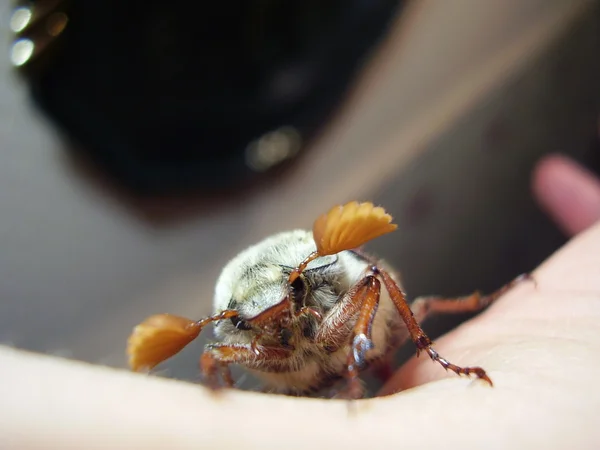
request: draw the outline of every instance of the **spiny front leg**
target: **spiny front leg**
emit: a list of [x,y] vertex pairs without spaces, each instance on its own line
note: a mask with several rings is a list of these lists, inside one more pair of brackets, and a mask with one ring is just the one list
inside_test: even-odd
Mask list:
[[353,329],[351,343],[351,349],[347,358],[347,368],[348,384],[346,394],[351,398],[361,398],[364,394],[364,390],[359,378],[359,372],[366,364],[366,353],[373,348],[373,343],[371,338],[372,332],[372,327],[379,304],[381,287],[380,281],[373,276],[366,277],[364,287],[356,293],[356,297],[351,300],[360,304],[360,309],[358,317]]
[[422,351],[426,351],[432,360],[438,362],[447,370],[451,370],[459,375],[467,375],[474,374],[479,378],[493,385],[491,380],[483,369],[479,367],[461,367],[451,363],[439,355],[432,347],[432,343],[429,337],[425,334],[407,303],[405,295],[387,272],[381,268],[377,268],[379,273],[390,296],[406,326],[412,340],[417,348],[417,355]]
[[368,278],[367,276],[354,285],[322,321],[314,338],[314,342],[320,345],[330,353],[335,352],[348,343],[350,331],[346,324],[351,320],[356,317],[360,310],[362,304],[360,300],[364,294],[364,288],[367,286]]
[[261,346],[254,348],[249,344],[208,344],[200,360],[200,366],[201,372],[209,387],[213,389],[217,389],[221,387],[219,380],[219,372],[226,387],[233,387],[234,382],[229,369],[229,364],[241,364],[250,368],[267,369],[274,367],[279,366],[280,362],[290,357],[293,352],[289,349],[281,347]]
[[[323,320],[313,341],[330,353],[334,353],[350,342],[351,348],[348,354],[346,375],[349,381],[346,389],[336,395],[337,397],[354,398],[360,398],[363,394],[363,389],[358,378],[360,369],[366,362],[366,352],[373,347],[371,339],[371,328],[378,307],[381,287],[380,281],[372,275],[367,275],[354,286],[334,308],[330,314]],[[347,323],[357,318],[353,330],[348,330]]]

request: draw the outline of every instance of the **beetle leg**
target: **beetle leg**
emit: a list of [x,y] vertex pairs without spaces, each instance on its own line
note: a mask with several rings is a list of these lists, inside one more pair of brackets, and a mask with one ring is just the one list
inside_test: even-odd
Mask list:
[[[368,275],[360,281],[345,297],[338,307],[339,312],[329,315],[327,319],[323,321],[315,340],[325,348],[332,352],[347,344],[349,339],[351,344],[347,359],[347,374],[348,383],[345,389],[335,396],[339,397],[355,399],[363,396],[363,388],[359,379],[359,373],[366,363],[366,353],[374,347],[371,338],[372,325],[379,305],[381,282],[374,275]],[[345,325],[353,317],[357,318],[351,331]]]
[[472,313],[477,312],[486,308],[514,286],[524,281],[529,280],[536,281],[528,274],[524,274],[517,277],[493,293],[488,295],[483,295],[479,292],[474,292],[472,295],[455,298],[446,298],[438,296],[433,296],[419,297],[411,304],[411,308],[418,323],[422,323],[429,315],[434,314]]
[[222,380],[226,387],[233,387],[234,382],[229,370],[229,364],[242,364],[250,368],[271,369],[275,369],[281,365],[280,362],[290,357],[292,352],[288,349],[281,347],[258,346],[254,349],[251,344],[208,344],[200,360],[200,366],[202,374],[209,387],[216,389],[220,387],[219,378],[220,372]]
[[358,293],[356,300],[360,305],[360,310],[352,332],[351,349],[347,358],[347,372],[348,380],[347,393],[350,398],[362,398],[364,391],[359,379],[359,370],[365,366],[367,352],[373,348],[373,343],[371,338],[372,326],[379,305],[381,286],[380,281],[373,276],[366,277],[366,285]]
[[451,370],[459,375],[467,375],[474,374],[479,378],[493,385],[491,380],[483,368],[477,367],[460,367],[450,362],[438,354],[436,350],[432,348],[432,342],[429,337],[425,334],[407,303],[405,295],[388,273],[384,270],[378,267],[378,272],[389,294],[407,328],[411,338],[417,348],[417,355],[422,351],[426,351],[432,360],[438,362],[447,370]]
[[323,319],[313,340],[331,353],[336,351],[343,346],[347,344],[351,331],[347,325],[359,312],[362,304],[361,300],[364,293],[364,289],[367,285],[369,277],[364,277],[337,303],[329,314]]

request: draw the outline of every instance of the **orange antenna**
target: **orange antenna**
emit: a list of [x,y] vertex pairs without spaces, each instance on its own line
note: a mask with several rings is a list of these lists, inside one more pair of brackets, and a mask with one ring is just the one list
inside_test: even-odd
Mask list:
[[293,282],[307,266],[311,261],[321,256],[332,255],[342,251],[356,248],[375,238],[393,231],[397,229],[397,225],[392,223],[392,217],[381,207],[376,207],[370,202],[359,203],[355,201],[332,208],[328,213],[321,215],[313,224],[313,236],[318,250],[312,253],[290,274],[289,283]]
[[149,370],[165,360],[175,355],[196,338],[207,324],[214,321],[225,319],[238,315],[238,311],[227,310],[213,316],[197,321],[169,314],[160,314],[151,316],[135,327],[128,340],[127,351],[129,365],[133,371]]

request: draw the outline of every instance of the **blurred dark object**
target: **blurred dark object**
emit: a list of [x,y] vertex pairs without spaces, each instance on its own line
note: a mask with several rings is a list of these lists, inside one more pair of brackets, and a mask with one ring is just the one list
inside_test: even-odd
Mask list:
[[[75,143],[71,151],[82,152],[119,183],[138,194],[153,195],[176,194],[192,190],[213,191],[239,185],[293,158],[326,122],[367,57],[386,32],[402,1],[379,0],[329,1],[302,0],[282,2],[241,0],[236,2],[96,1],[39,0],[22,5],[13,52],[13,61],[29,79],[35,101]],[[60,32],[50,33],[50,20],[62,19]],[[14,51],[19,44],[21,53]]]

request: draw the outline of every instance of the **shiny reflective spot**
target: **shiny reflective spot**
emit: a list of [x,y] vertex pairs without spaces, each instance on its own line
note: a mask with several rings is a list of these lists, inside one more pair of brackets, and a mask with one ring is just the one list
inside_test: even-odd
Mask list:
[[32,16],[32,10],[26,7],[19,7],[13,11],[13,13],[11,16],[9,26],[12,31],[16,33],[20,32],[26,28],[30,21]]
[[246,149],[246,161],[249,167],[254,170],[260,172],[265,171],[277,164],[292,157],[299,151],[301,144],[301,136],[295,128],[291,127],[282,127],[280,129],[267,133],[257,140],[250,143]]
[[26,63],[31,57],[34,51],[35,46],[33,42],[29,39],[20,39],[12,44],[10,59],[13,65],[20,66]]
[[67,15],[61,12],[52,14],[47,20],[46,23],[46,28],[49,35],[54,37],[59,35],[65,28],[67,24],[68,20]]

